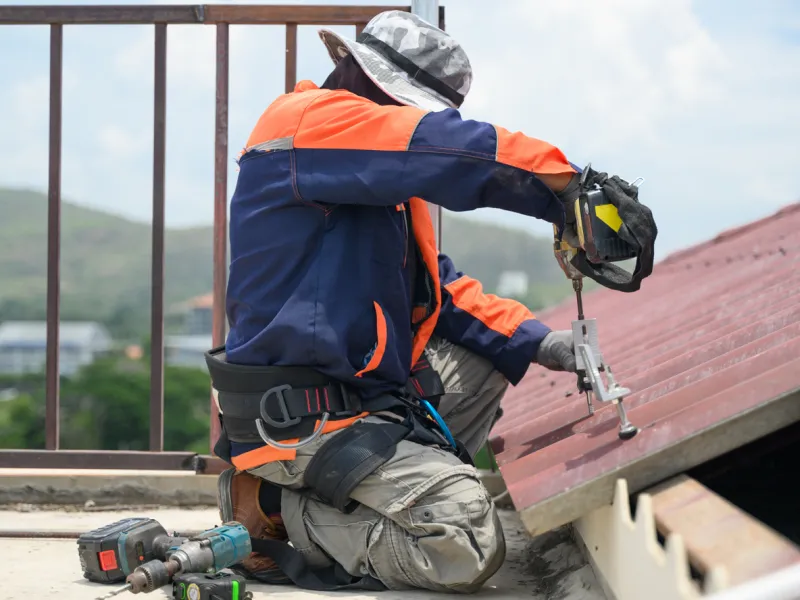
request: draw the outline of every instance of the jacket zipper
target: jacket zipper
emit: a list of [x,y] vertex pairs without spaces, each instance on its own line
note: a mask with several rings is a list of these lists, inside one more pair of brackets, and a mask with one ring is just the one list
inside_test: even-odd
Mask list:
[[408,253],[409,241],[409,234],[408,219],[407,210],[405,204],[400,204],[397,209],[403,213],[404,244],[404,250],[403,267],[406,267]]

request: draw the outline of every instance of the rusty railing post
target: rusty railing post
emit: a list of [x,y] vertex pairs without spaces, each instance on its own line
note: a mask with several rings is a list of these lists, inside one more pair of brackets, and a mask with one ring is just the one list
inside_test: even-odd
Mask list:
[[286,32],[285,49],[286,53],[285,60],[285,92],[288,93],[292,92],[296,84],[297,78],[297,23],[286,23]]
[[61,23],[50,25],[50,67],[49,150],[48,217],[47,284],[47,317],[45,430],[47,451],[59,449],[60,415],[60,375],[59,371],[60,321],[60,253],[61,231],[61,156],[62,134],[62,81],[63,27]]
[[[224,345],[226,336],[226,315],[225,306],[227,275],[227,199],[228,149],[229,27],[227,23],[217,23],[216,28],[216,97],[215,122],[214,213],[213,267],[212,342],[214,347]],[[212,396],[210,400],[210,447],[212,452],[220,433],[220,426],[216,404]]]
[[151,298],[151,339],[150,438],[149,447],[151,451],[163,451],[164,446],[164,261],[165,209],[165,156],[166,134],[166,59],[167,23],[155,23],[154,63],[154,119],[153,198]]

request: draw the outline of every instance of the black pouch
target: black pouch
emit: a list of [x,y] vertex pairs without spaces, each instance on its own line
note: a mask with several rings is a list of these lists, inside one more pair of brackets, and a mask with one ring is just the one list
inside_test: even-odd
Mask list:
[[406,425],[388,422],[382,423],[365,423],[361,422],[350,426],[329,439],[317,450],[307,467],[304,476],[305,484],[325,501],[344,513],[352,512],[358,504],[350,499],[350,493],[371,473],[394,455],[398,443],[412,433]]

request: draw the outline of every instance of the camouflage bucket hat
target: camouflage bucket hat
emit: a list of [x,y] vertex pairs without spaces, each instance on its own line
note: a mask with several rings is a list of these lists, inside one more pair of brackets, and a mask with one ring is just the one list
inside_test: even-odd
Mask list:
[[458,42],[443,31],[412,14],[404,11],[385,11],[374,17],[355,41],[348,40],[327,29],[320,29],[319,34],[334,63],[351,54],[374,83],[395,100],[403,104],[434,111],[460,107],[471,85],[472,71],[468,57]]

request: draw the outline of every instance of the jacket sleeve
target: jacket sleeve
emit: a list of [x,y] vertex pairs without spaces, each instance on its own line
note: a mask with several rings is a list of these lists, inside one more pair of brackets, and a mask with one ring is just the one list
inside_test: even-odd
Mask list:
[[565,213],[555,194],[536,176],[572,174],[578,171],[560,150],[549,143],[484,122],[463,119],[456,109],[428,112],[408,106],[382,106],[345,91],[330,91],[315,98],[303,112],[292,141],[295,192],[299,199],[309,202],[340,204],[347,203],[394,206],[415,196],[453,211],[467,211],[484,207],[503,209],[541,219],[562,226]]
[[466,348],[491,361],[495,368],[506,376],[512,385],[519,383],[536,356],[539,346],[551,329],[537,319],[526,307],[517,301],[501,298],[491,294],[483,294],[481,283],[457,271],[447,255],[439,254],[440,284],[442,288],[442,305],[435,332],[439,336]]

